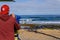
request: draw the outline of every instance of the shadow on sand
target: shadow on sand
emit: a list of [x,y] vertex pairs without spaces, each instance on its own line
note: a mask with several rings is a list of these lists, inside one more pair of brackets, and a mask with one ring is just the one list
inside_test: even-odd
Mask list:
[[52,37],[57,39],[60,40],[60,38],[52,35],[41,32],[35,31],[35,33],[43,34],[44,35]]

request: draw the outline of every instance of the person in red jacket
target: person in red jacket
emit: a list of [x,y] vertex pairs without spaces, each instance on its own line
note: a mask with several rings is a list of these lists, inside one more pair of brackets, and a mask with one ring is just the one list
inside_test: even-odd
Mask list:
[[1,7],[0,18],[0,40],[15,40],[14,37],[14,28],[15,26],[18,31],[20,29],[20,25],[16,22],[15,15],[13,13],[11,17],[9,14],[9,6],[8,5],[4,5]]

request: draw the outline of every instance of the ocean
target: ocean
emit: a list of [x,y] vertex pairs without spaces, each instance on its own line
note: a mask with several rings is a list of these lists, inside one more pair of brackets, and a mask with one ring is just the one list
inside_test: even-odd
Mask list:
[[32,21],[60,21],[60,15],[17,15],[21,18],[19,19],[32,19]]

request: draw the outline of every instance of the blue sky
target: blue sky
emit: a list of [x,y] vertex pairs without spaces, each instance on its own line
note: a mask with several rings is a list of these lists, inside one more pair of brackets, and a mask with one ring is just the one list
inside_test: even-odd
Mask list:
[[19,15],[60,15],[60,0],[14,0],[17,2],[0,2],[0,7],[4,4],[6,4],[10,6],[10,14],[13,13]]

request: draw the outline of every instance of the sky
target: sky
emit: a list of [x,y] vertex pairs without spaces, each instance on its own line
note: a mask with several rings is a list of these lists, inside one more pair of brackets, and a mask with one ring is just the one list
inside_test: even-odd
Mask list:
[[5,4],[9,5],[10,9],[10,14],[13,13],[19,15],[60,15],[60,0],[15,0],[15,2],[0,2],[0,9],[1,7],[1,6]]

